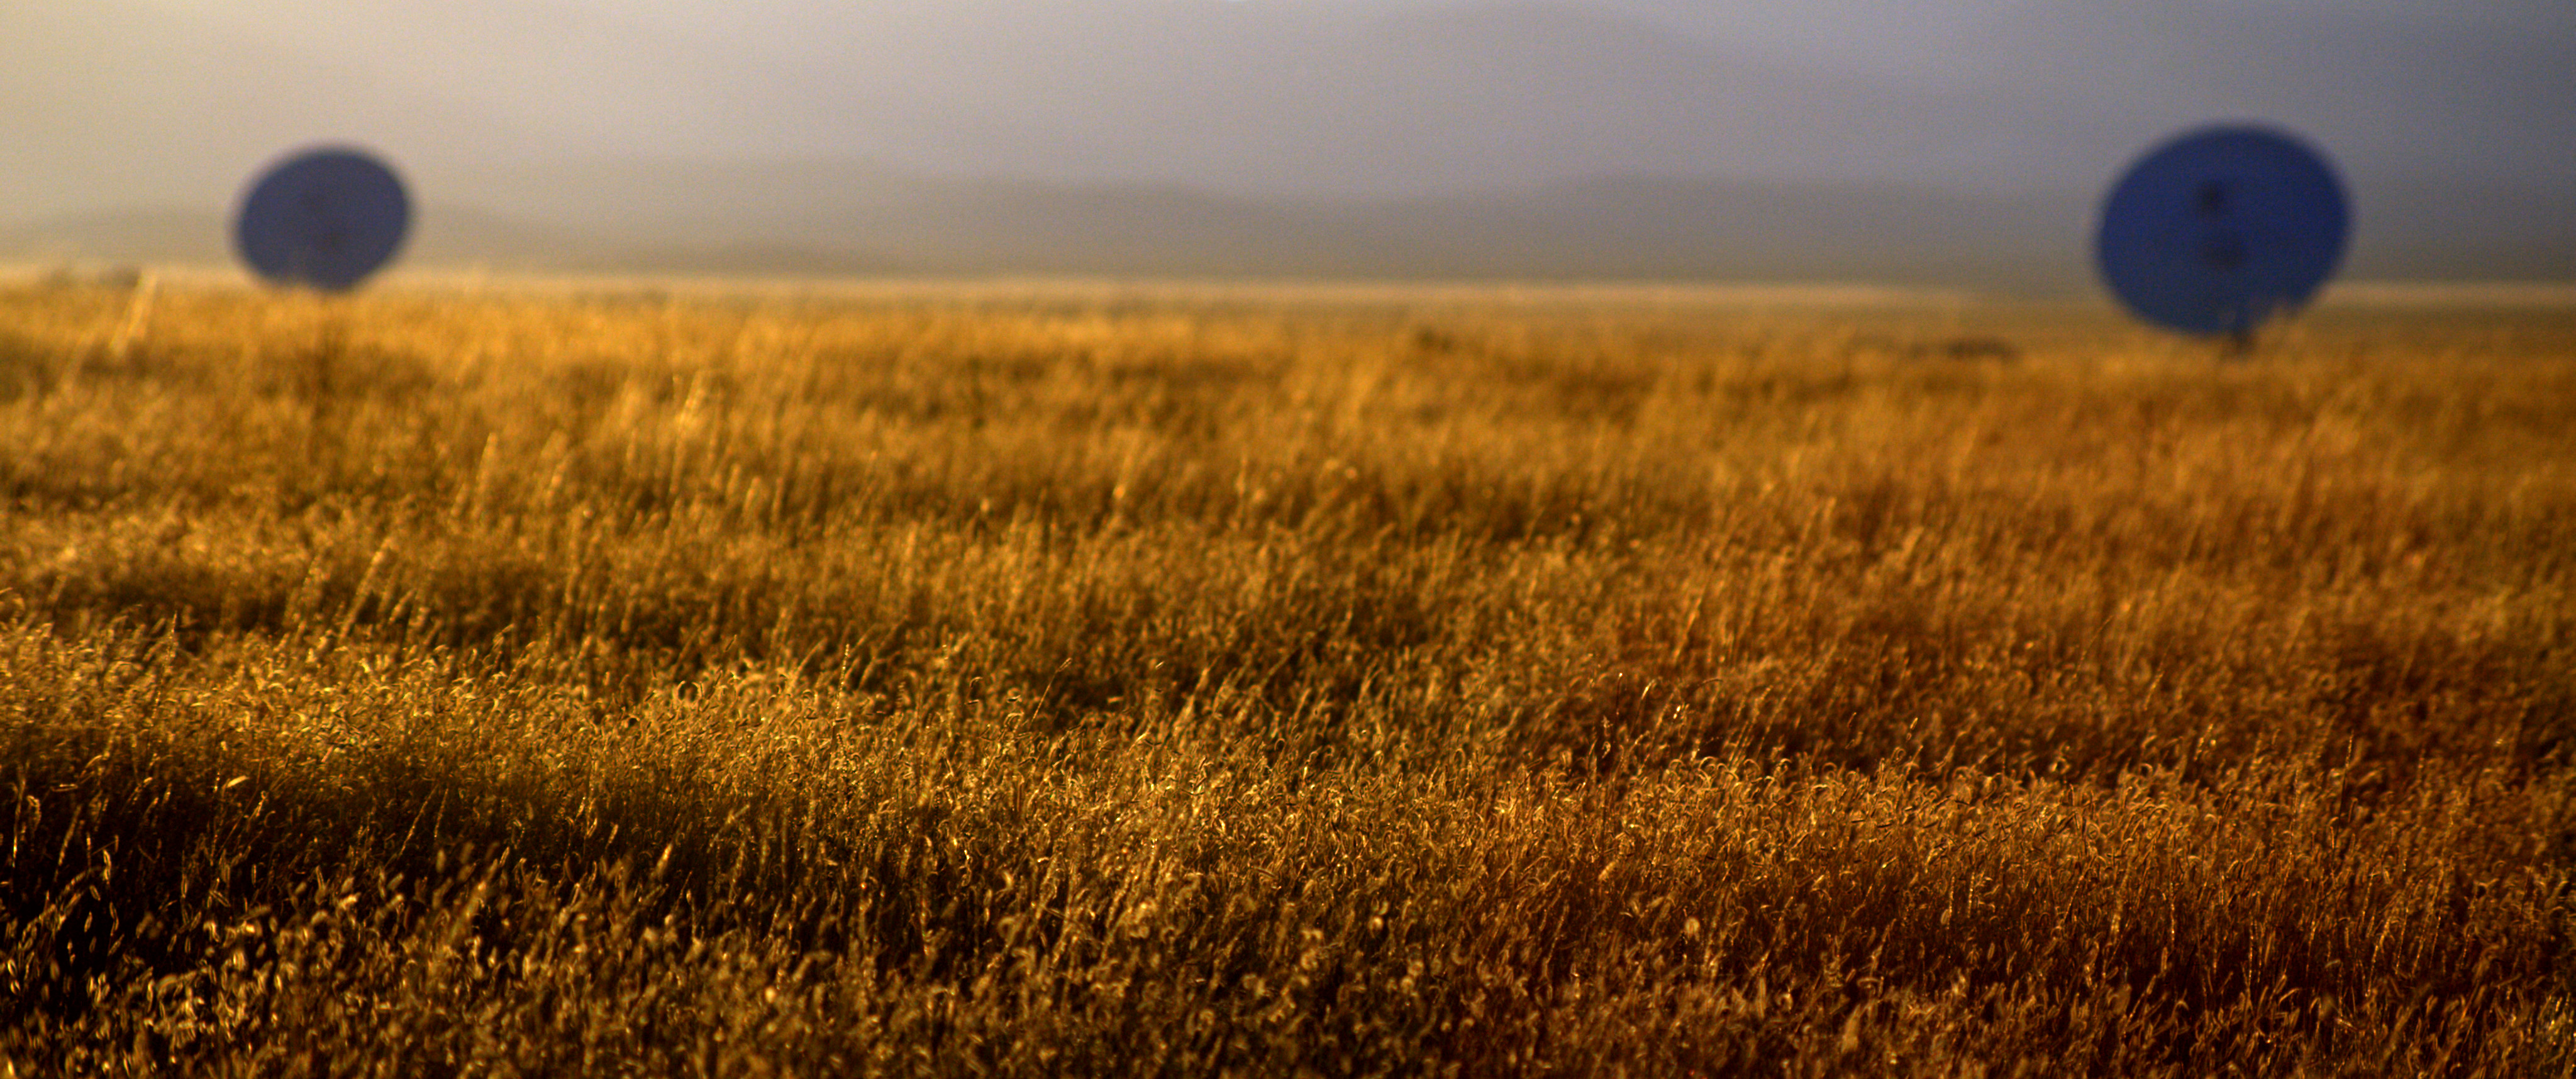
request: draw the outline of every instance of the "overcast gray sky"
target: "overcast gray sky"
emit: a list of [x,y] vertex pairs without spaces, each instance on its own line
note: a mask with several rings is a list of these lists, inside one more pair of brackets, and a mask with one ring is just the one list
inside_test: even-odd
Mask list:
[[2083,5],[2013,0],[1518,0],[509,0],[17,0],[0,6],[0,92],[11,105],[0,139],[0,219],[128,205],[224,203],[251,169],[289,146],[322,139],[370,144],[469,201],[481,168],[560,157],[856,159],[926,173],[1180,184],[1234,192],[1358,195],[1523,187],[1601,173],[1921,183],[1970,190],[2093,189],[2149,142],[2211,118],[2263,118],[2302,131],[2369,182],[2461,176],[2479,182],[2576,186],[2576,4],[2566,0],[2144,0]]

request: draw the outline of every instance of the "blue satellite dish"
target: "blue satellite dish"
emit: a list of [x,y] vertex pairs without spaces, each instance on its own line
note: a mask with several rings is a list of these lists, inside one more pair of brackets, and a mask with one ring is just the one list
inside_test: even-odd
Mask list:
[[2349,215],[2343,188],[2322,156],[2291,136],[2261,127],[2229,125],[2191,131],[2159,146],[2132,165],[2112,189],[2103,207],[2095,245],[2099,268],[2109,287],[2133,312],[2151,322],[2186,333],[2245,337],[2266,320],[2304,305],[2333,273],[2347,244]]
[[352,148],[322,148],[295,154],[268,169],[246,192],[235,221],[234,241],[241,258],[262,277],[279,286],[306,286],[329,292],[349,291],[392,259],[407,233],[412,208],[402,183],[389,168],[370,155]]

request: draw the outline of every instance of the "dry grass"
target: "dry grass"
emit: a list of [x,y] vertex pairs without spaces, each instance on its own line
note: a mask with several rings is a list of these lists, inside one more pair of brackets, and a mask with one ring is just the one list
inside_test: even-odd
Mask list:
[[2285,330],[2257,362],[2228,365],[2082,309],[1693,303],[1689,297],[962,292],[821,297],[391,291],[337,309],[198,285],[163,288],[141,327],[122,290],[56,286],[0,292],[0,811],[0,1058],[21,1074],[398,1075],[1010,1073],[2561,1074],[2575,1065],[2576,311],[2344,308]]

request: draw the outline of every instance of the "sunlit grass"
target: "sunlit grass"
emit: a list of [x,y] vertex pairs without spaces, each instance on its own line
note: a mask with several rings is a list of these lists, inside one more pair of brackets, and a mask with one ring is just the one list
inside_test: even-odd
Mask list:
[[0,294],[0,723],[11,809],[0,922],[0,1055],[24,1073],[1341,1073],[2554,1074],[2576,1064],[2568,959],[2576,836],[2576,315],[2560,309],[2330,309],[2234,364],[2077,308],[1367,292],[763,294],[390,292],[340,305],[171,285],[130,340],[127,292],[51,286]]

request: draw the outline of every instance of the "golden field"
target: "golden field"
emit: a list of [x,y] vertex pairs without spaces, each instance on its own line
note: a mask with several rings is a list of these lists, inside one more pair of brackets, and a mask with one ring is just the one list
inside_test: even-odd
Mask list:
[[409,285],[334,304],[191,281],[147,290],[27,281],[0,295],[0,1064],[18,1075],[2201,1075],[2566,1074],[2576,1051],[2576,306],[2535,297],[2328,304],[2233,363],[2085,306],[1852,292],[969,285],[794,290]]

